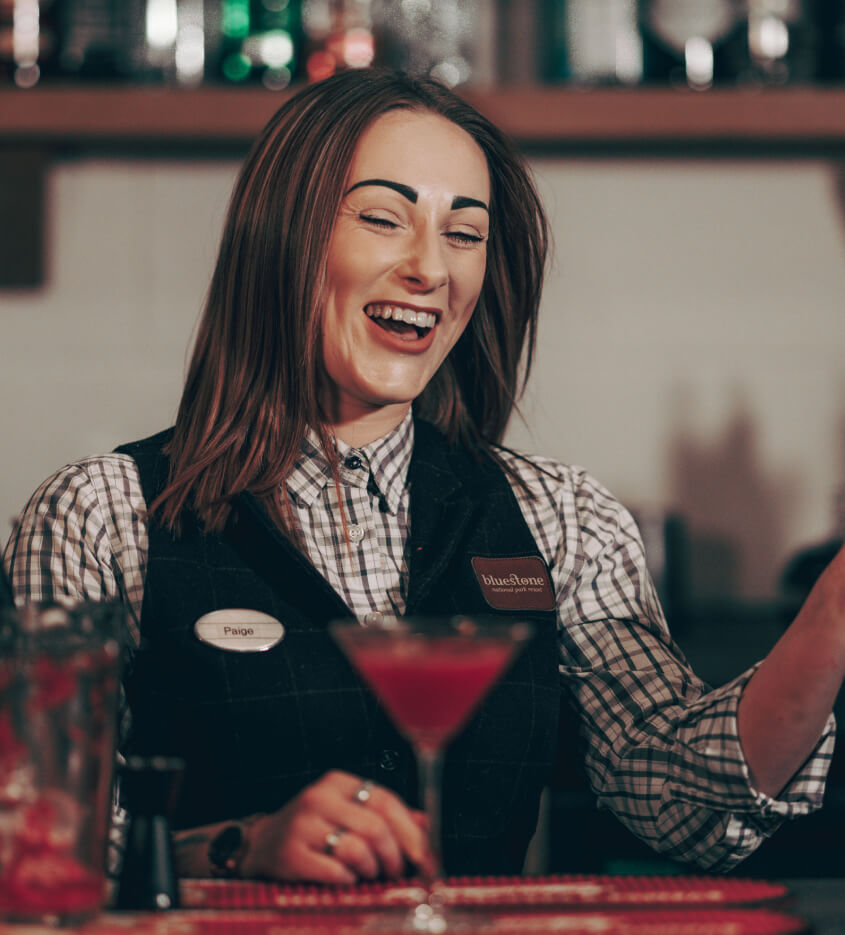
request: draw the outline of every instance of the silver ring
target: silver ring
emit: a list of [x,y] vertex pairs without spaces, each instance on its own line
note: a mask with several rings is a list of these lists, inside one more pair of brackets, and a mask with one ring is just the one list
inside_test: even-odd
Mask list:
[[342,837],[345,832],[345,828],[336,828],[325,835],[323,852],[331,857],[334,853]]
[[374,783],[369,780],[365,780],[355,793],[353,797],[356,802],[362,805],[366,804],[370,800]]

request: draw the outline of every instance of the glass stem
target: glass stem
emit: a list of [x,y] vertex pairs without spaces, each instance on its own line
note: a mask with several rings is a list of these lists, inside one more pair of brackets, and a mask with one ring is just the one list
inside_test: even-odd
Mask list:
[[433,871],[430,875],[426,874],[426,882],[430,890],[435,880],[443,876],[441,822],[441,799],[443,756],[442,750],[417,750],[417,758],[420,796],[424,809],[429,821],[429,836],[430,848],[433,859]]

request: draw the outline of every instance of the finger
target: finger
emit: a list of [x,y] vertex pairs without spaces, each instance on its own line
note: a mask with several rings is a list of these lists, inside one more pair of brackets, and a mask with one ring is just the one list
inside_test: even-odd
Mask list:
[[404,859],[401,847],[388,822],[376,811],[366,811],[348,802],[337,809],[336,820],[364,843],[377,861],[379,869],[388,877],[397,877],[401,875],[404,865]]
[[358,879],[355,872],[342,861],[335,856],[325,854],[301,842],[290,848],[289,860],[284,861],[278,879],[301,880],[342,885],[354,884]]
[[317,813],[334,827],[342,827],[354,832],[368,844],[380,863],[386,877],[397,878],[404,874],[406,859],[421,869],[427,869],[433,865],[426,831],[420,827],[420,813],[408,808],[397,795],[384,787],[374,784],[369,789],[370,795],[365,803],[358,802],[356,794],[363,784],[362,778],[340,771],[331,771],[325,775],[302,796],[310,812]]
[[408,807],[399,797],[389,790],[380,786],[373,786],[367,807],[379,813],[388,824],[403,854],[413,863],[419,867],[426,866],[430,858],[430,849],[428,835],[428,819],[424,814]]
[[341,862],[361,879],[377,879],[382,871],[380,860],[368,842],[352,831],[347,831],[342,834],[331,855],[333,857]]
[[364,806],[353,797],[362,784],[361,779],[346,773],[331,773],[324,777],[308,794],[309,804],[324,821],[330,822],[331,826],[344,828],[354,833],[364,840],[378,861],[380,867],[385,876],[395,878],[401,876],[404,869],[404,858],[402,849],[390,825],[378,810],[370,807],[370,800]]
[[332,819],[363,837],[378,854],[385,874],[390,877],[400,877],[405,869],[405,858],[420,867],[427,867],[429,851],[426,831],[419,826],[418,813],[408,808],[399,797],[384,787],[373,784],[369,789],[370,795],[364,804],[354,797],[361,786],[361,780],[343,773],[334,786],[342,794],[341,800],[335,803],[337,811],[332,813]]

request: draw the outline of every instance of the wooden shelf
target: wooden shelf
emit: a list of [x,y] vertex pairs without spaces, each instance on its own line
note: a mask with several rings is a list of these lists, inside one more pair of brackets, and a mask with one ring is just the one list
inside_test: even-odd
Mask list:
[[[775,89],[735,88],[698,92],[660,88],[595,88],[549,87],[466,90],[463,95],[522,145],[565,149],[583,147],[616,148],[657,145],[753,146],[761,149],[771,144],[820,150],[829,147],[845,150],[845,87],[792,87]],[[246,146],[290,92],[208,86],[193,90],[144,86],[43,86],[30,90],[0,88],[0,145],[18,144],[139,146],[144,145],[181,145]]]

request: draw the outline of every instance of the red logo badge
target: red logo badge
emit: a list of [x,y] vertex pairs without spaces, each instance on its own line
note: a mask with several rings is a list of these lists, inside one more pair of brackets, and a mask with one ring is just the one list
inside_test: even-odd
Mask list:
[[554,592],[546,563],[538,556],[518,556],[489,558],[475,557],[471,559],[472,566],[485,600],[492,607],[499,610],[529,610],[552,611],[556,608]]

